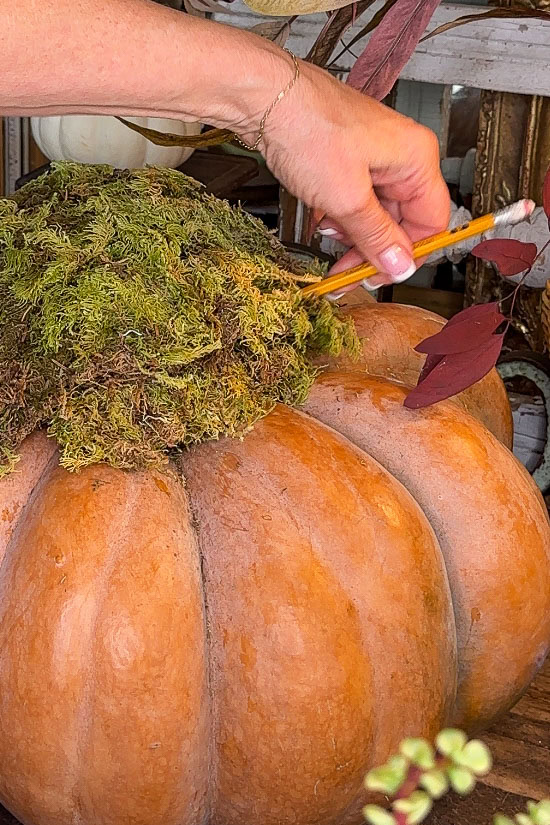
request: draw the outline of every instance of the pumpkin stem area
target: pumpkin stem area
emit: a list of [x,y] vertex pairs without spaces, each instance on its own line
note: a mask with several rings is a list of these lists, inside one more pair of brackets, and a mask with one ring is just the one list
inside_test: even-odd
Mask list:
[[9,198],[0,200],[0,474],[13,470],[22,440],[40,426],[59,442],[61,464],[71,472],[101,461],[123,469],[142,469],[161,464],[190,445],[224,436],[241,437],[278,402],[296,406],[304,402],[317,373],[308,356],[358,350],[359,343],[351,322],[339,317],[327,300],[301,297],[300,287],[320,274],[293,260],[260,221],[203,191],[201,185],[177,171],[155,168],[125,172],[107,167],[60,163]]

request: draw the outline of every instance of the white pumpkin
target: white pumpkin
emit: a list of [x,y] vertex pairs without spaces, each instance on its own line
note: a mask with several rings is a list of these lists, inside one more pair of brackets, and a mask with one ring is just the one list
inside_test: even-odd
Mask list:
[[[64,160],[92,164],[107,164],[117,168],[140,168],[149,165],[177,168],[191,156],[193,149],[182,147],[163,147],[155,145],[111,116],[85,115],[68,115],[64,116],[36,117],[31,119],[31,127],[34,140],[44,155],[51,161]],[[165,119],[139,117],[126,119],[136,124],[159,131],[181,135],[198,135],[202,125],[195,122],[184,122]]]

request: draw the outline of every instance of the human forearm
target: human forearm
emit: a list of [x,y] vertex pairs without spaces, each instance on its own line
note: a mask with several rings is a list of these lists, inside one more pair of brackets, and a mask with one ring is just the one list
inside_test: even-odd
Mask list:
[[230,129],[251,143],[260,135],[260,147],[271,170],[286,188],[319,213],[355,248],[340,263],[347,266],[368,258],[390,280],[403,280],[414,271],[410,242],[447,228],[449,196],[439,171],[437,144],[434,134],[330,77],[328,73],[302,61],[297,81],[270,113],[261,131],[262,116],[295,74],[293,61],[282,49],[253,34],[200,19],[146,0],[0,0],[0,114],[27,115],[66,114],[99,114],[144,115],[195,120]]
[[213,125],[231,128],[254,129],[265,107],[286,83],[292,72],[292,63],[280,49],[249,33],[193,17],[144,0],[0,0],[0,115],[23,115],[72,113],[142,115],[206,121]]

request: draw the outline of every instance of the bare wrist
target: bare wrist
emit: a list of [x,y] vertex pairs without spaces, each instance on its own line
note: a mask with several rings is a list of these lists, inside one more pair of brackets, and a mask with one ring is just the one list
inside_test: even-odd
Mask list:
[[240,47],[235,48],[235,71],[227,86],[218,80],[216,99],[211,102],[212,112],[208,119],[210,125],[233,130],[245,143],[254,143],[266,114],[274,105],[279,95],[287,92],[287,87],[295,82],[297,64],[293,55],[257,36],[244,32],[239,32],[246,41],[235,45]]
[[266,124],[274,109],[278,106],[288,93],[292,90],[299,78],[300,72],[298,60],[295,55],[285,49],[286,53],[291,57],[293,70],[291,79],[288,82],[278,93],[265,110],[258,123],[256,136],[253,142],[249,137],[246,141],[240,137],[235,138],[241,146],[250,151],[255,151],[263,144]]

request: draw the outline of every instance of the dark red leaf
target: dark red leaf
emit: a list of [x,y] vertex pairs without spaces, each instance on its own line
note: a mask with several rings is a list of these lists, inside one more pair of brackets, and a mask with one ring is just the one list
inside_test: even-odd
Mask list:
[[445,355],[437,354],[429,354],[426,358],[418,379],[417,385],[424,381],[425,379],[432,371],[443,359]]
[[393,2],[386,0],[386,5],[391,6],[369,40],[365,49],[353,66],[347,81],[349,85],[378,100],[382,100],[390,92],[404,67],[413,53],[435,10],[441,0],[399,0]]
[[543,186],[543,205],[546,216],[550,219],[550,167],[546,173]]
[[351,39],[345,43],[343,48],[336,56],[332,58],[329,68],[335,66],[343,55],[347,53],[353,54],[352,47],[380,25],[385,16],[398,0],[387,0],[384,4],[370,19],[366,25],[362,27]]
[[497,310],[499,310],[499,302],[488,302],[490,303],[478,304],[466,308],[453,316],[447,322],[446,326],[451,326],[466,318],[471,319],[476,319],[484,317],[487,314],[492,313]]
[[[411,409],[417,409],[429,406],[438,402],[456,395],[483,378],[496,364],[501,350],[504,334],[495,334],[487,341],[474,350],[444,355],[424,378],[420,377],[418,385],[408,394],[403,405]],[[438,356],[427,356],[434,359]]]
[[532,267],[538,253],[536,245],[512,239],[491,239],[478,244],[472,251],[473,255],[484,260],[494,262],[502,276],[514,276]]
[[495,331],[505,319],[499,309],[498,303],[494,302],[471,307],[458,313],[444,326],[440,332],[420,342],[414,349],[418,352],[433,355],[444,355],[469,351],[477,348],[490,340]]

